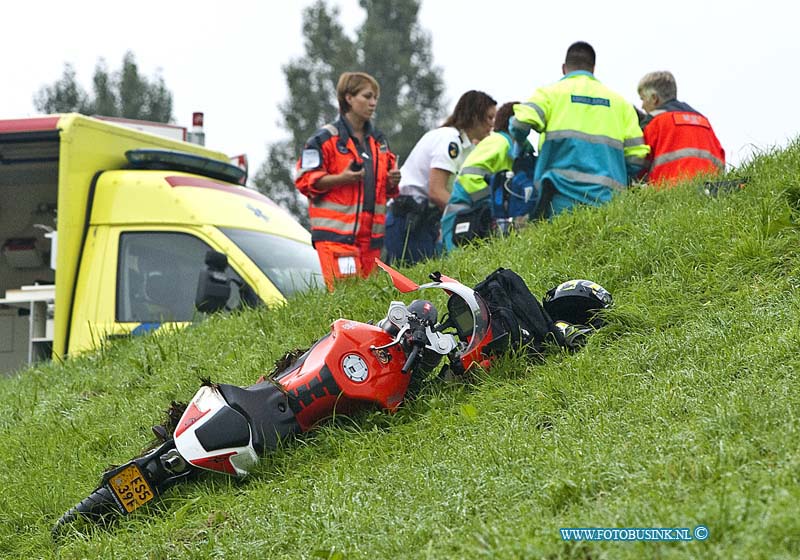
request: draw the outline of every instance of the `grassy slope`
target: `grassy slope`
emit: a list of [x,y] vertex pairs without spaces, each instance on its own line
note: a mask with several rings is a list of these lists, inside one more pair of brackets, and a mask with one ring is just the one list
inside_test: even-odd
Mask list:
[[[103,469],[139,453],[170,399],[188,400],[202,377],[244,385],[251,383],[287,349],[309,345],[335,317],[379,319],[391,299],[401,299],[382,275],[328,294],[303,297],[283,309],[220,317],[174,335],[119,342],[100,352],[59,365],[41,366],[0,381],[0,489],[0,555],[12,558],[330,557],[335,558],[623,558],[662,557],[791,558],[799,556],[800,394],[797,387],[800,296],[800,232],[794,211],[800,209],[800,144],[785,151],[761,157],[739,171],[752,177],[747,190],[714,200],[699,194],[695,185],[666,192],[630,191],[602,209],[587,209],[407,273],[419,281],[434,267],[471,285],[500,265],[519,271],[536,295],[565,279],[584,276],[602,283],[616,298],[612,322],[577,355],[552,355],[541,365],[510,357],[473,385],[435,384],[393,417],[377,412],[329,426],[266,459],[251,478],[243,483],[212,475],[169,492],[160,505],[121,521],[113,530],[71,535],[56,546],[49,537],[51,523],[95,486]],[[690,527],[708,525],[708,541],[679,543],[573,543],[561,541],[558,527]]]

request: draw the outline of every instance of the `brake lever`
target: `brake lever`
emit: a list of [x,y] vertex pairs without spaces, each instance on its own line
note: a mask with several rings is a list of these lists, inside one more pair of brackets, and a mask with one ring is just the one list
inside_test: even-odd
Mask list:
[[401,327],[394,340],[386,344],[381,346],[376,346],[372,345],[368,348],[372,351],[383,350],[389,348],[398,344],[402,341],[403,336],[410,328],[409,324],[407,323]]

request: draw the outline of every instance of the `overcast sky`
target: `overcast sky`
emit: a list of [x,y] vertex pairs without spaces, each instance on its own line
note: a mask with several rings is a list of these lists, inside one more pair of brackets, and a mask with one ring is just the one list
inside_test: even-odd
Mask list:
[[[737,166],[754,152],[784,145],[800,132],[800,113],[794,103],[800,91],[800,75],[795,67],[800,54],[792,3],[772,0],[715,2],[677,0],[659,3],[626,1],[422,0],[419,23],[431,36],[435,64],[441,69],[447,95],[446,110],[451,110],[459,95],[469,89],[483,89],[501,102],[527,99],[536,87],[558,80],[566,48],[577,39],[591,42],[597,53],[596,77],[640,106],[635,86],[644,72],[670,69],[678,80],[678,98],[708,116],[727,153],[729,162]],[[141,74],[151,77],[160,72],[173,96],[176,123],[190,127],[192,111],[205,112],[206,146],[231,154],[247,153],[252,174],[265,157],[267,143],[286,136],[278,125],[278,105],[287,95],[282,65],[303,54],[301,14],[312,0],[266,1],[244,0],[138,0],[126,3],[86,0],[4,3],[0,51],[4,78],[0,92],[0,118],[17,118],[36,115],[32,100],[37,90],[61,78],[65,63],[72,63],[85,90],[90,91],[94,67],[101,56],[112,70],[119,69],[125,50],[134,52]],[[352,31],[365,17],[356,0],[328,0],[341,8],[344,27]]]

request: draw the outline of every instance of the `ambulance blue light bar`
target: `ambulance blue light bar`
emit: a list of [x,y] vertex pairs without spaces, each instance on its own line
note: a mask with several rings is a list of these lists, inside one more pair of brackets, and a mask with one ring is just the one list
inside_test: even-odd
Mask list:
[[245,184],[247,176],[247,171],[233,164],[194,154],[179,151],[160,149],[137,149],[126,151],[125,155],[129,163],[129,168],[134,169],[184,171],[235,184]]

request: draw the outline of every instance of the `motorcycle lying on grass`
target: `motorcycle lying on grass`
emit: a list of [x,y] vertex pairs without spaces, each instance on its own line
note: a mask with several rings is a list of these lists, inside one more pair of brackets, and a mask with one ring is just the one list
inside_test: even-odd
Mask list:
[[[276,448],[284,439],[308,431],[335,414],[350,414],[368,406],[378,406],[390,412],[398,408],[412,384],[428,376],[446,356],[449,369],[458,376],[477,364],[487,367],[492,356],[512,345],[531,344],[540,349],[549,337],[560,346],[574,345],[593,328],[554,323],[514,272],[509,271],[538,308],[528,313],[539,313],[546,327],[535,334],[514,324],[513,312],[527,312],[512,301],[497,305],[497,282],[489,286],[489,277],[474,290],[440,273],[431,274],[431,282],[419,285],[382,262],[378,261],[401,293],[434,288],[447,293],[446,314],[440,322],[437,309],[430,300],[417,299],[408,304],[392,300],[385,317],[375,325],[341,318],[333,322],[329,332],[289,365],[247,387],[205,382],[185,408],[174,403],[169,413],[172,427],[154,426],[154,431],[161,443],[143,455],[104,473],[99,487],[60,518],[52,530],[55,537],[78,518],[103,525],[145,506],[173,485],[206,470],[244,478],[262,455]],[[599,285],[581,280],[559,292],[549,291],[544,302],[560,315],[572,315],[571,320],[588,316],[583,308],[596,310],[609,306],[612,298]],[[218,275],[226,263],[218,263],[199,284],[227,282]],[[218,302],[228,299],[222,289]],[[207,259],[210,269],[214,261]]]

